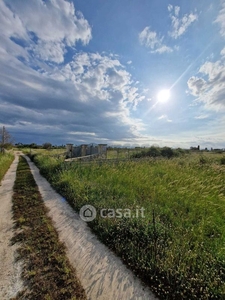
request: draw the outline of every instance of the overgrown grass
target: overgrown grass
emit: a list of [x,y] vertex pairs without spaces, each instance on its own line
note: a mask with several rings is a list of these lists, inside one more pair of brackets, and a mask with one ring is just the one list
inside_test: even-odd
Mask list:
[[52,156],[63,155],[66,151],[66,149],[62,148],[64,149],[53,149],[55,148],[50,149],[46,150],[48,149],[40,149],[26,148],[22,148],[18,150],[22,151],[24,154],[28,155],[32,154],[32,155],[36,154],[40,154],[48,156]]
[[9,168],[14,158],[14,155],[10,153],[6,153],[4,154],[0,153],[0,183],[3,178],[5,174]]
[[30,170],[28,165],[25,159],[20,157],[14,188],[13,203],[13,214],[15,222],[15,228],[19,229],[12,242],[20,242],[19,256],[24,262],[22,277],[23,276],[25,287],[23,291],[19,293],[15,299],[28,299],[37,300],[42,299],[51,300],[60,299],[64,300],[69,299],[86,299],[85,293],[78,280],[75,276],[75,271],[70,264],[66,256],[64,245],[58,239],[57,233],[52,224],[51,220],[47,215],[47,211]]
[[[118,254],[129,267],[150,286],[153,291],[162,299],[225,299],[225,175],[225,167],[220,164],[221,155],[191,155],[181,158],[153,160],[149,159],[111,164],[103,163],[80,164],[76,163],[69,164],[59,160],[38,155],[33,159],[43,174],[52,184],[71,204],[77,211],[85,204],[90,204],[96,207],[98,213],[96,219],[88,224],[102,241]],[[135,212],[137,207],[145,207],[144,218],[102,218],[99,213],[100,209],[119,208],[123,209],[127,208]]]

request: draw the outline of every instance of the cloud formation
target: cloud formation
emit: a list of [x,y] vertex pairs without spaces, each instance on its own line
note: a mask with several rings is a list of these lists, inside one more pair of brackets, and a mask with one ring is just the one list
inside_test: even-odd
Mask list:
[[193,76],[189,79],[187,83],[189,88],[192,95],[198,97],[197,100],[204,103],[207,109],[217,110],[217,111],[221,110],[225,111],[225,67],[224,52],[224,48],[221,52],[221,56],[220,59],[214,62],[207,61],[200,67],[199,72],[203,77],[197,77]]
[[160,37],[155,31],[151,31],[150,27],[148,26],[144,28],[142,32],[139,33],[139,39],[140,43],[148,48],[150,48],[152,53],[161,53],[170,52],[174,51],[169,47],[164,44],[163,43],[164,36]]
[[[1,28],[5,29],[0,33],[0,124],[4,124],[19,136],[21,132],[29,138],[38,141],[38,137],[52,136],[55,140],[84,142],[89,141],[95,142],[133,139],[139,136],[143,126],[141,120],[131,118],[130,113],[144,97],[139,95],[138,89],[133,81],[131,75],[120,62],[116,55],[75,51],[74,47],[79,41],[85,45],[91,40],[91,28],[88,22],[80,12],[76,12],[73,3],[61,0],[52,0],[45,2],[38,0],[32,0],[28,2],[20,0],[16,1],[8,0],[7,5],[1,0],[0,9],[4,16],[0,21]],[[65,55],[69,46],[74,54],[65,64]],[[37,12],[34,16],[33,11]]]
[[2,16],[4,16],[0,21],[1,28],[5,28],[4,36],[16,39],[19,44],[26,44],[29,52],[37,58],[47,61],[52,61],[56,63],[60,63],[64,61],[64,55],[66,51],[66,47],[73,47],[79,41],[85,45],[91,40],[91,28],[87,20],[83,16],[81,12],[76,12],[73,3],[71,2],[59,0],[53,0],[45,2],[38,0],[25,1],[21,0],[14,1],[12,0],[8,0],[6,5],[2,0],[0,4],[0,11]]
[[188,14],[186,14],[182,17],[180,17],[180,7],[178,6],[174,6],[170,4],[168,6],[168,11],[170,12],[170,16],[172,24],[172,31],[169,32],[169,34],[172,38],[176,39],[183,35],[187,30],[192,23],[198,20],[198,16],[197,14],[192,12]]
[[[186,14],[182,17],[180,17],[180,7],[169,4],[168,6],[169,16],[171,20],[171,22],[172,30],[168,32],[168,36],[169,36],[173,39],[177,39],[184,34],[192,23],[198,20],[198,16],[196,13],[192,13]],[[166,53],[170,53],[174,51],[174,49],[178,49],[180,48],[176,45],[172,48],[168,46],[164,43],[165,36],[161,36],[155,31],[151,30],[150,26],[146,26],[139,34],[139,39],[140,43],[146,47],[151,49],[151,53],[160,53],[158,54]]]
[[160,115],[162,116],[158,117],[158,120],[165,120],[167,122],[172,122],[172,120],[167,117],[169,116],[165,115]]
[[220,33],[222,37],[225,37],[225,1],[223,0],[222,1],[222,8],[221,8],[217,17],[215,21],[216,24],[217,22],[220,26]]

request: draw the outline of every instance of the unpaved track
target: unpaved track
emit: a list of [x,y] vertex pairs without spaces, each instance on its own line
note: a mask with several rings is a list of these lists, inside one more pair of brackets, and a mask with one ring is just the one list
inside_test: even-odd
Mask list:
[[0,190],[0,300],[7,300],[16,295],[18,291],[22,290],[21,272],[22,268],[21,263],[15,262],[16,258],[16,250],[18,246],[14,245],[11,245],[11,240],[14,234],[13,231],[12,206],[13,187],[16,176],[16,172],[18,161],[18,156],[16,155],[15,159],[6,174],[1,183]]
[[122,263],[119,259],[102,244],[97,239],[91,232],[86,223],[82,221],[79,217],[62,197],[52,189],[47,180],[40,175],[37,167],[26,157],[31,169],[32,173],[37,184],[46,206],[49,208],[49,215],[52,219],[55,227],[59,234],[59,239],[65,243],[67,250],[67,254],[71,263],[77,271],[77,275],[90,300],[151,300],[156,299],[147,287],[146,289],[135,276]]

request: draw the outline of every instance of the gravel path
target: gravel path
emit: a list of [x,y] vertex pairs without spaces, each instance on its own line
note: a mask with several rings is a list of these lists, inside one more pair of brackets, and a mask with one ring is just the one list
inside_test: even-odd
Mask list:
[[126,268],[119,259],[102,244],[97,239],[91,232],[86,223],[82,221],[63,198],[51,188],[50,184],[40,175],[37,167],[26,157],[45,204],[49,209],[49,216],[51,217],[58,232],[60,240],[65,243],[67,250],[67,254],[71,263],[77,271],[77,275],[90,300],[152,300],[156,298],[148,288],[144,287],[138,279],[133,275],[131,271]]
[[22,290],[23,287],[21,279],[20,280],[22,267],[21,263],[16,262],[16,250],[18,246],[14,245],[11,245],[11,240],[14,234],[13,231],[12,206],[13,187],[16,175],[16,171],[18,162],[18,155],[16,155],[15,159],[1,182],[0,191],[0,300],[7,300],[16,295],[18,291]]

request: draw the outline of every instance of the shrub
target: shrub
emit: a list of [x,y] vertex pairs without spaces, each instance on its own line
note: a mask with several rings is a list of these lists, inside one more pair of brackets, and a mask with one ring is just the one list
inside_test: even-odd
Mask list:
[[225,165],[225,157],[222,157],[220,161],[221,165]]

